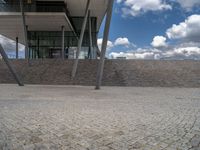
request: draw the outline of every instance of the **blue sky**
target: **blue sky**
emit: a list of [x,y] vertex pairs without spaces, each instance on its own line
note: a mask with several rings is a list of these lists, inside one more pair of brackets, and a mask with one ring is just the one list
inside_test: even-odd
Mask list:
[[[117,56],[126,56],[126,54],[130,54],[134,56],[133,54],[143,54],[146,52],[153,54],[149,59],[154,59],[155,54],[151,53],[161,54],[175,50],[184,51],[180,54],[175,54],[179,56],[172,56],[175,58],[185,58],[183,52],[188,51],[192,54],[186,58],[190,59],[194,58],[193,55],[198,55],[195,53],[199,53],[199,47],[200,29],[196,29],[200,27],[200,0],[116,0],[114,6],[113,11],[113,15],[110,32],[110,36],[109,38],[111,46],[108,49],[107,56],[110,57],[113,55],[110,53],[116,53]],[[180,29],[183,30],[189,30],[187,35],[181,36],[182,33],[176,33],[176,28],[180,28],[181,23],[185,23],[187,27]],[[103,30],[104,24],[103,22],[99,35],[100,40],[103,36]],[[118,38],[125,41],[124,44],[115,44]],[[160,36],[154,40],[154,44],[152,44],[153,40],[156,36]],[[173,57],[170,55],[165,55],[165,57]],[[192,24],[189,23],[195,20],[196,22]],[[173,28],[173,24],[175,24],[178,26]],[[172,31],[167,32],[170,28]],[[122,55],[118,54],[121,52]],[[159,46],[159,41],[161,42]],[[183,55],[182,57],[178,55]],[[130,45],[127,43],[131,43]]]

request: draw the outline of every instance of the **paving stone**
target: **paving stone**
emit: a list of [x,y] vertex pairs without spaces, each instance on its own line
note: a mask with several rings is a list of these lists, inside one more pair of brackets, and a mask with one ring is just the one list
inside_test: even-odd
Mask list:
[[64,150],[163,150],[200,150],[200,101],[192,99],[200,96],[199,88],[151,88],[117,87],[103,87],[101,91],[96,91],[91,87],[67,86],[46,86],[30,85],[23,87],[18,87],[14,85],[0,85],[0,120],[0,150],[55,150],[59,149]]

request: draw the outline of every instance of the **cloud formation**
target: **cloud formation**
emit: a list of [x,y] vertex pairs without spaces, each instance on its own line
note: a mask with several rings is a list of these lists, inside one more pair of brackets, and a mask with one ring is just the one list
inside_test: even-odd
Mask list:
[[[128,38],[124,37],[120,37],[118,38],[113,42],[108,40],[107,47],[107,51],[111,50],[113,47],[121,46],[127,48],[132,47],[136,47],[136,45],[135,44],[130,42]],[[99,49],[101,50],[102,43],[103,39],[101,38],[100,37],[97,41]]]
[[122,10],[123,16],[137,16],[141,14],[145,13],[149,11],[157,11],[170,10],[173,8],[168,4],[166,3],[162,0],[127,0],[121,1],[123,0],[117,0],[117,3],[122,3],[123,5],[123,6]]
[[[187,10],[191,10],[195,5],[200,5],[200,1],[198,0],[176,0],[180,5]],[[174,1],[175,1],[175,0],[174,0]]]
[[182,39],[180,40],[199,42],[200,40],[200,15],[195,15],[197,14],[193,15],[192,15],[188,17],[185,21],[178,24],[179,25],[174,24],[171,28],[168,29],[166,33],[169,39]]
[[153,39],[152,43],[150,44],[155,48],[160,48],[167,47],[166,39],[167,41],[166,37],[160,36],[155,36]]
[[119,4],[122,4],[122,15],[123,17],[127,16],[131,16],[135,17],[148,12],[151,11],[162,11],[171,10],[173,9],[173,5],[169,2],[177,3],[186,11],[192,11],[194,7],[199,7],[200,5],[200,0],[117,0],[118,5]]
[[176,48],[173,50],[165,52],[164,55],[166,58],[182,59],[198,59],[199,61],[200,57],[200,48],[198,47],[183,47],[179,48]]
[[125,46],[129,46],[131,44],[128,39],[129,38],[123,37],[125,38],[120,37],[116,39],[114,43],[115,46],[119,46],[120,45]]
[[[101,50],[103,39],[101,38],[97,40],[97,43],[100,50],[101,52]],[[114,43],[108,40],[107,45],[107,50],[110,50],[114,45],[112,44]]]
[[127,59],[157,59],[157,57],[156,53],[160,52],[159,50],[153,49],[139,49],[135,51],[122,52],[118,52],[120,53],[114,52],[110,53],[109,57],[112,59],[124,58]]
[[183,60],[187,59],[200,60],[200,48],[198,47],[181,47],[179,48],[175,48],[170,50],[170,49],[165,51],[161,51],[157,49],[139,49],[135,51],[122,52],[116,53],[118,52],[114,52],[110,53],[109,57],[112,59],[122,58],[131,59],[146,59],[163,60]]

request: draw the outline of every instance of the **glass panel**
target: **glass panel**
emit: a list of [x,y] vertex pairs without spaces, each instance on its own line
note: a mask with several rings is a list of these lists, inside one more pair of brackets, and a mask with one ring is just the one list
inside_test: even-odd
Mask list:
[[[62,32],[60,31],[30,31],[28,32],[29,46],[31,50],[31,53],[30,57],[33,58],[57,58],[59,55],[61,58]],[[78,44],[77,38],[75,37],[74,33],[70,31],[66,31],[65,34],[65,48],[66,58],[72,59],[70,58],[75,58],[75,51],[77,50]],[[90,44],[89,37],[88,28],[85,32],[82,45],[82,49],[80,54],[80,58],[83,59],[87,59],[88,57],[89,48]],[[92,32],[93,48],[91,50],[91,58],[96,58],[96,50],[94,47],[96,47],[97,43],[96,21],[96,18],[92,18]],[[78,29],[83,19],[83,17],[74,17],[75,23],[73,21],[73,25],[74,23]],[[79,29],[78,34],[80,34],[80,30]],[[80,23],[79,25],[77,24]]]
[[0,2],[0,12],[19,12],[20,10],[20,6],[19,8],[20,4],[19,6],[19,1],[15,0],[3,0],[1,1]]
[[[29,12],[66,12],[64,13],[68,14],[68,9],[67,11],[66,6],[64,2],[65,1],[45,1],[27,0],[23,0],[24,6],[24,11]],[[3,12],[20,12],[20,5],[19,0],[0,0],[0,11]]]

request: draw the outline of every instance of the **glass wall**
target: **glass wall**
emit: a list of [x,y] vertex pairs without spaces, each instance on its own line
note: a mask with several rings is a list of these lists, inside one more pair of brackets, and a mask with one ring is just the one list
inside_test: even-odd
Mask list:
[[19,0],[1,0],[0,3],[0,12],[20,12],[20,9]]
[[[24,6],[24,11],[27,12],[64,12],[68,13],[67,8],[66,10],[66,6],[64,2],[65,1],[45,1],[27,0],[23,0]],[[0,0],[0,11],[3,12],[20,12],[20,5],[19,0]]]
[[[30,56],[29,57],[33,59],[38,58],[57,58],[61,57],[62,37],[62,32],[60,31],[29,31],[28,34]],[[96,59],[97,41],[96,23],[96,19],[94,16],[92,19],[91,17],[92,27],[92,41],[93,41],[92,45],[92,49],[90,49],[89,32],[89,28],[87,23],[87,25],[84,36],[82,45],[82,49],[80,53],[80,59]],[[65,58],[67,58],[71,59],[75,58],[75,54],[77,49],[78,43],[77,37],[75,36],[73,32],[67,31],[65,33]],[[78,34],[78,37],[80,34],[81,27],[83,20],[83,18],[79,17],[73,17],[71,19],[76,30]]]

